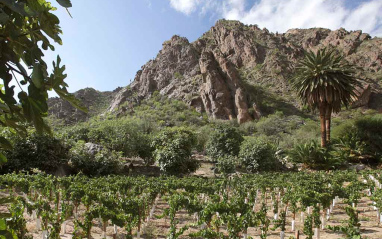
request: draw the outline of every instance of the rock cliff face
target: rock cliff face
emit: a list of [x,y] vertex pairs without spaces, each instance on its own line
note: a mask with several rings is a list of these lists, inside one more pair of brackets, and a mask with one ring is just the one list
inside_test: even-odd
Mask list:
[[88,107],[88,113],[83,112],[79,110],[74,107],[68,102],[57,97],[52,98],[48,99],[49,115],[55,117],[53,118],[64,120],[65,124],[72,124],[78,122],[87,120],[90,117],[101,113],[106,110],[109,105],[111,101],[115,101],[115,95],[123,88],[118,88],[111,92],[100,92],[92,88],[86,88],[78,91],[73,94],[78,98],[87,109]]
[[[282,34],[272,33],[265,29],[261,29],[254,25],[245,25],[237,21],[220,20],[212,28],[196,41],[191,43],[185,38],[176,36],[165,42],[162,49],[154,60],[150,60],[137,73],[133,83],[127,88],[121,90],[109,106],[108,111],[117,111],[120,105],[129,100],[149,97],[154,91],[158,91],[163,95],[185,101],[199,111],[204,111],[213,119],[236,119],[242,123],[262,115],[257,106],[258,102],[248,95],[248,84],[264,87],[276,94],[285,96],[285,100],[295,105],[298,104],[288,84],[288,79],[293,73],[291,68],[303,55],[305,50],[328,46],[336,47],[346,58],[350,62],[355,64],[364,69],[358,73],[358,77],[366,83],[368,87],[360,94],[363,99],[357,102],[357,106],[366,106],[370,104],[378,108],[374,101],[381,99],[381,90],[380,85],[382,73],[382,38],[372,38],[367,34],[360,31],[347,31],[343,29],[332,31],[328,29],[317,28],[307,29],[293,29]],[[254,110],[248,110],[254,106]]]

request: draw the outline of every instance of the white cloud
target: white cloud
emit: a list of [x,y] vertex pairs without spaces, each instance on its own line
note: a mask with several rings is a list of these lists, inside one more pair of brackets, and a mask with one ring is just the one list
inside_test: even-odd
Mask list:
[[[170,0],[170,4],[174,9],[187,15],[188,15],[195,11],[200,4],[202,3],[201,0]],[[206,2],[208,2],[207,0]]]
[[344,24],[344,28],[354,30],[360,29],[377,36],[382,36],[382,1],[371,1],[361,5],[356,9],[345,19]]
[[352,10],[345,5],[345,0],[259,0],[251,5],[249,0],[170,0],[171,5],[174,9],[187,15],[197,11],[212,14],[216,14],[218,18],[224,18],[232,20],[238,20],[247,24],[256,24],[261,27],[265,27],[272,31],[284,32],[289,29],[294,28],[301,28],[322,27],[332,29],[336,29],[343,27],[349,30],[362,30],[374,36],[382,36],[382,0],[370,0],[361,4]]

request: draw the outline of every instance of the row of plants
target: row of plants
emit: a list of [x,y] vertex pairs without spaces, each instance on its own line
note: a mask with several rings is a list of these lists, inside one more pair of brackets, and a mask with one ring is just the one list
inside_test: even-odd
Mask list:
[[[342,232],[349,238],[360,238],[360,227],[357,210],[357,204],[367,191],[374,202],[373,206],[381,211],[380,171],[365,172],[361,175],[350,171],[338,171],[329,173],[325,172],[307,173],[273,173],[216,179],[163,177],[156,178],[111,176],[96,178],[91,178],[81,175],[60,178],[48,175],[9,174],[0,176],[0,187],[7,197],[7,205],[10,213],[2,215],[7,217],[6,226],[21,239],[29,235],[26,229],[26,220],[23,216],[24,209],[39,221],[43,232],[51,238],[60,238],[61,228],[68,221],[74,221],[73,238],[91,238],[92,228],[96,219],[101,222],[104,235],[106,235],[106,228],[110,223],[121,229],[127,238],[132,238],[134,234],[143,233],[143,227],[153,217],[169,219],[170,227],[166,238],[178,238],[192,228],[193,232],[188,235],[192,237],[215,238],[249,238],[248,228],[258,228],[261,233],[261,238],[267,238],[269,230],[278,230],[282,235],[289,226],[288,216],[292,218],[291,231],[295,231],[296,215],[301,214],[304,234],[309,238],[330,218],[331,213],[339,198],[346,204],[345,210],[349,218],[342,226],[328,227],[329,229]],[[178,216],[180,211],[186,211],[190,216],[194,215],[196,220],[187,222],[185,226],[179,227],[179,220]],[[159,197],[169,205],[161,214],[154,209]],[[362,181],[357,179],[363,177]]]

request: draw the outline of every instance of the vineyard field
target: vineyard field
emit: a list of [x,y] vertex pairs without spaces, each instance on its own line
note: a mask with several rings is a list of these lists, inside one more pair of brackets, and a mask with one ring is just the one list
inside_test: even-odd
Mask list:
[[48,175],[34,175],[12,174],[0,175],[1,195],[0,214],[7,219],[7,227],[20,238],[172,238],[296,238],[296,230],[300,233],[300,238],[382,238],[381,218],[382,206],[381,171],[374,170],[357,173],[352,171],[281,173],[273,173],[254,175],[238,175],[227,178],[171,177],[134,177],[112,176],[96,178],[89,178],[81,175],[66,177],[56,177]]

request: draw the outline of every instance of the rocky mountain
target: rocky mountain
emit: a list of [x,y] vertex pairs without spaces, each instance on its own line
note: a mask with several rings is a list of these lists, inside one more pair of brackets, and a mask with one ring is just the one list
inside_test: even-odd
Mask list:
[[122,90],[122,88],[118,88],[113,91],[100,92],[92,88],[86,88],[78,91],[73,94],[79,99],[82,103],[88,110],[88,114],[74,107],[68,102],[57,97],[52,98],[48,99],[49,115],[57,119],[62,119],[67,124],[72,124],[78,122],[87,120],[89,117],[97,115],[102,113],[106,110],[117,93]]
[[185,37],[175,36],[163,43],[163,47],[154,60],[150,60],[138,71],[132,84],[118,91],[108,107],[108,111],[113,112],[121,111],[128,101],[139,101],[150,96],[156,91],[171,98],[182,100],[199,111],[205,111],[211,119],[236,119],[241,123],[257,118],[267,109],[267,101],[275,100],[298,110],[299,104],[290,88],[288,80],[293,73],[293,65],[304,56],[304,51],[309,49],[313,50],[324,46],[335,47],[347,60],[363,69],[356,75],[364,84],[364,89],[359,96],[359,100],[354,106],[366,106],[380,110],[382,106],[382,38],[373,37],[361,31],[347,31],[343,28],[333,31],[321,28],[301,29],[292,29],[284,33],[271,33],[266,28],[261,29],[256,25],[245,25],[237,21],[220,20],[212,28],[196,41],[190,43]]

